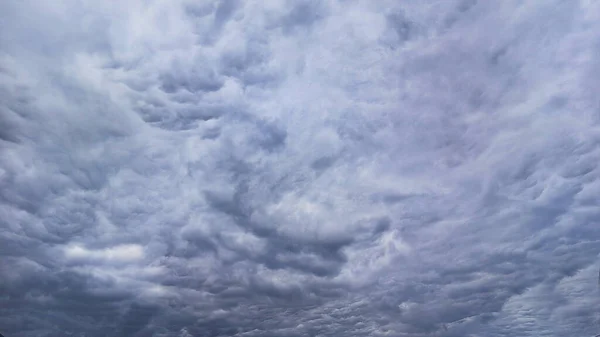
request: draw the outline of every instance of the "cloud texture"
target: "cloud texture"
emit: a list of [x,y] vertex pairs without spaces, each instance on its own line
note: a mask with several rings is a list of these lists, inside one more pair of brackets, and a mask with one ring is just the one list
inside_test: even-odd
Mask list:
[[0,1],[0,328],[7,337],[77,336],[215,337],[220,336],[589,336],[600,332],[598,278],[600,243],[600,96],[600,3],[592,1],[360,0],[206,0],[48,1]]

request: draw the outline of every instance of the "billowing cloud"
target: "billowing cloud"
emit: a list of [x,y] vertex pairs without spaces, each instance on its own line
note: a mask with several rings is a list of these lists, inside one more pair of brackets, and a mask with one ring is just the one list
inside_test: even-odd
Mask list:
[[600,333],[598,281],[600,173],[598,101],[600,4],[588,1],[513,1],[221,0],[39,1],[0,1],[0,330],[7,336],[174,336],[585,336]]

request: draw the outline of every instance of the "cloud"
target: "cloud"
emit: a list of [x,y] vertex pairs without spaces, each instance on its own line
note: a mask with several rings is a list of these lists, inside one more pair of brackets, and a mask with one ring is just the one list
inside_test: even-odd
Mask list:
[[1,2],[0,62],[0,328],[6,336],[534,336],[592,335],[598,332],[597,272],[600,237],[597,230],[598,160],[597,74],[598,5],[585,2],[541,1],[519,2],[445,1],[189,1],[87,1],[64,0],[51,2]]
[[143,248],[139,245],[131,244],[129,245],[121,245],[114,247],[105,248],[98,250],[91,250],[79,245],[73,245],[65,248],[65,254],[67,259],[78,260],[96,260],[119,263],[120,262],[126,262],[135,261],[143,258],[144,254]]

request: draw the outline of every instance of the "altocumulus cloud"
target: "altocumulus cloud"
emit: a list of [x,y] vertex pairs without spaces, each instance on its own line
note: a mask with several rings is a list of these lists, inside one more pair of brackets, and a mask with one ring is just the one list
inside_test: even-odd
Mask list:
[[600,3],[592,1],[360,0],[221,0],[35,1],[0,1],[0,329],[8,337],[95,336],[585,336],[599,333],[598,255],[600,251],[600,95]]

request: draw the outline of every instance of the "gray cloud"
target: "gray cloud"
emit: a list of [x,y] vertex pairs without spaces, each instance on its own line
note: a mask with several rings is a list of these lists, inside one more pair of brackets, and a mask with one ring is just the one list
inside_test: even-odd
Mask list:
[[597,116],[598,36],[597,4],[574,1],[489,2],[475,1],[169,1],[85,2],[66,0],[55,2],[0,2],[0,186],[0,329],[5,336],[470,336],[536,336],[595,335],[599,330],[597,201],[599,193]]

